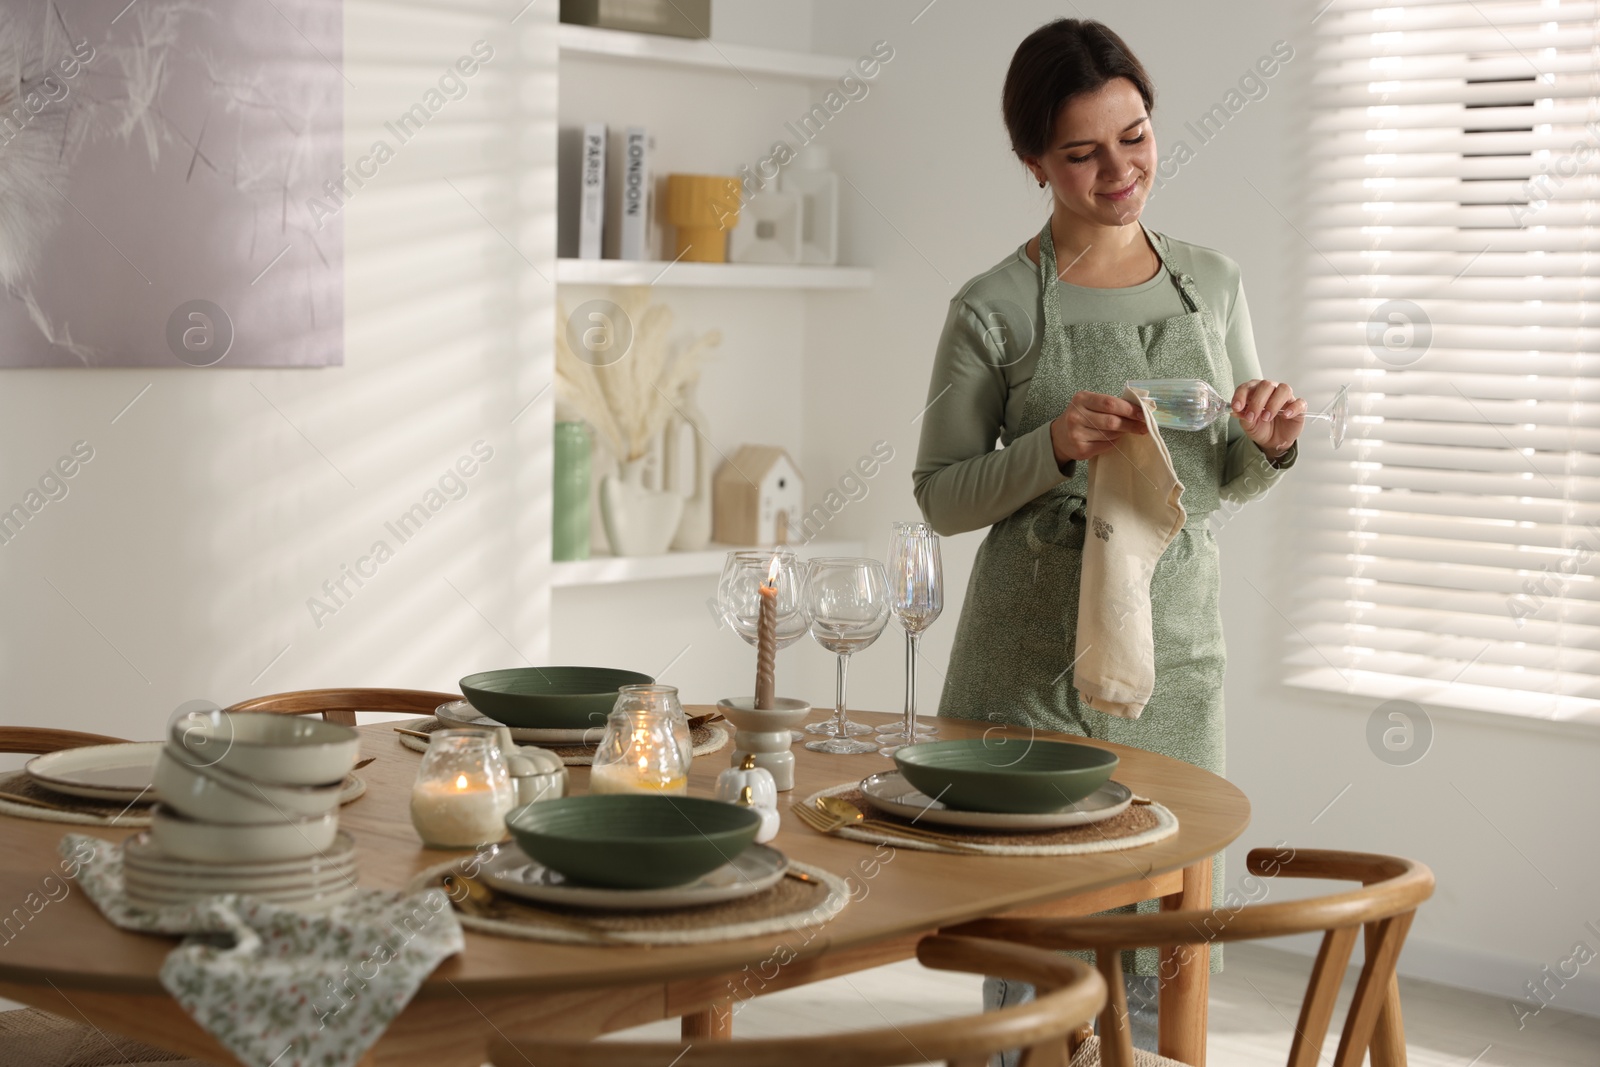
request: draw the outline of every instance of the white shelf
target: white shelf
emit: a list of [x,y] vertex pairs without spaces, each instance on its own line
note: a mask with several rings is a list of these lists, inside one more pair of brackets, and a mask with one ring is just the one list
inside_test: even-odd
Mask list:
[[807,289],[856,289],[869,287],[873,281],[872,269],[859,267],[670,262],[664,261],[600,260],[561,258],[556,262],[556,279],[559,284],[644,285],[687,287]]
[[[552,586],[561,588],[678,578],[720,575],[726,553],[735,548],[748,548],[753,546],[715,545],[709,549],[697,552],[670,552],[661,556],[631,557],[598,556],[587,560],[557,562],[553,564]],[[824,556],[860,556],[864,550],[861,542],[819,540],[802,545],[790,545],[802,559]]]
[[696,39],[602,29],[562,23],[559,27],[559,47],[563,56],[580,56],[721,70],[734,75],[759,75],[805,81],[834,81],[850,71],[854,61],[846,57],[766,48]]

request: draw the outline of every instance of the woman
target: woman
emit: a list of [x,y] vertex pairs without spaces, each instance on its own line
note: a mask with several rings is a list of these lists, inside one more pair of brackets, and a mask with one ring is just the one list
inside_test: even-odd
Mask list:
[[[1222,774],[1224,647],[1218,610],[1219,556],[1206,519],[1223,503],[1261,496],[1294,461],[1304,407],[1287,384],[1262,379],[1237,264],[1218,252],[1149,232],[1138,222],[1156,173],[1157,152],[1149,117],[1155,94],[1145,69],[1117,35],[1097,22],[1062,18],[1031,33],[1014,54],[1003,90],[1003,113],[1015,154],[1052,200],[1051,217],[1037,236],[966,285],[952,301],[935,360],[914,479],[922,514],[941,535],[991,527],[976,556],[938,713],[1091,736],[1162,753]],[[1156,566],[1150,585],[1156,674],[1153,696],[1139,719],[1113,718],[1089,708],[1075,689],[1072,676],[1088,460],[1114,449],[1122,435],[1149,433],[1138,409],[1119,397],[1127,381],[1151,378],[1203,378],[1231,401],[1234,415],[1202,431],[1165,434],[1188,520]],[[1154,1049],[1154,978],[1130,979],[1130,1005],[1151,1004],[1133,1019],[1137,1044]],[[1154,975],[1156,954],[1141,951],[1129,974]],[[991,1004],[1019,996],[993,979],[985,987]],[[1214,887],[1223,883],[1219,856]]]

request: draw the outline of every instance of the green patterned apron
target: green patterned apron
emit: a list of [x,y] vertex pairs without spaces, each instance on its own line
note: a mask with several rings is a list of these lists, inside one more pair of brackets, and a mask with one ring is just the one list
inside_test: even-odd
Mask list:
[[[1073,476],[994,525],[978,550],[958,625],[938,714],[1050,730],[1108,740],[1187,761],[1220,775],[1224,770],[1223,688],[1225,653],[1219,609],[1219,558],[1207,518],[1219,505],[1227,447],[1225,418],[1202,431],[1165,434],[1188,519],[1156,565],[1151,581],[1155,679],[1151,699],[1136,721],[1105,715],[1084,703],[1073,682],[1080,570],[1085,531],[1087,463],[1077,463]],[[1040,231],[1039,256],[1043,327],[1038,361],[1014,437],[1056,419],[1080,389],[1119,396],[1130,379],[1203,378],[1225,397],[1235,388],[1223,338],[1190,276],[1168,260],[1158,241],[1150,241],[1178,290],[1187,312],[1148,326],[1109,322],[1062,325],[1057,290],[1057,262],[1049,223]],[[1154,974],[1156,953],[1140,951],[1135,973]],[[1220,855],[1214,871],[1214,898],[1220,902],[1223,873]],[[1138,910],[1155,910],[1152,900]]]

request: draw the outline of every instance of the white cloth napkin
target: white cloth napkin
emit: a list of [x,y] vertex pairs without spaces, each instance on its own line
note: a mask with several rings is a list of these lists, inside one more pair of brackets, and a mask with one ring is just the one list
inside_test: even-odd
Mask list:
[[1087,476],[1086,531],[1082,560],[1076,639],[1075,685],[1090,706],[1112,716],[1139,718],[1154,689],[1154,663],[1150,586],[1156,563],[1185,522],[1186,512],[1180,502],[1183,486],[1174,473],[1170,455],[1153,418],[1153,405],[1143,390],[1127,388],[1123,398],[1143,410],[1149,434],[1124,434],[1111,451],[1089,459]]
[[148,910],[128,902],[123,879],[121,846],[90,836],[70,833],[59,842],[59,854],[79,867],[78,880],[90,899],[114,926],[143,932],[190,935],[169,953],[159,976],[162,984],[201,1027],[250,1067],[350,1067],[360,1060],[440,961],[464,949],[462,930],[444,892],[435,889],[410,896],[376,890],[360,893],[327,913],[306,914],[234,893]]

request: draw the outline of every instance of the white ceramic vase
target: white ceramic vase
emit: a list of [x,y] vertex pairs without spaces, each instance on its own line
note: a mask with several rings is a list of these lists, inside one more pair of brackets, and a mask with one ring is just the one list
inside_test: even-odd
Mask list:
[[600,506],[603,522],[612,553],[618,556],[643,556],[663,554],[667,551],[678,529],[685,501],[679,493],[646,485],[646,470],[652,466],[651,456],[629,462],[621,462],[621,474],[604,476],[600,488]]

